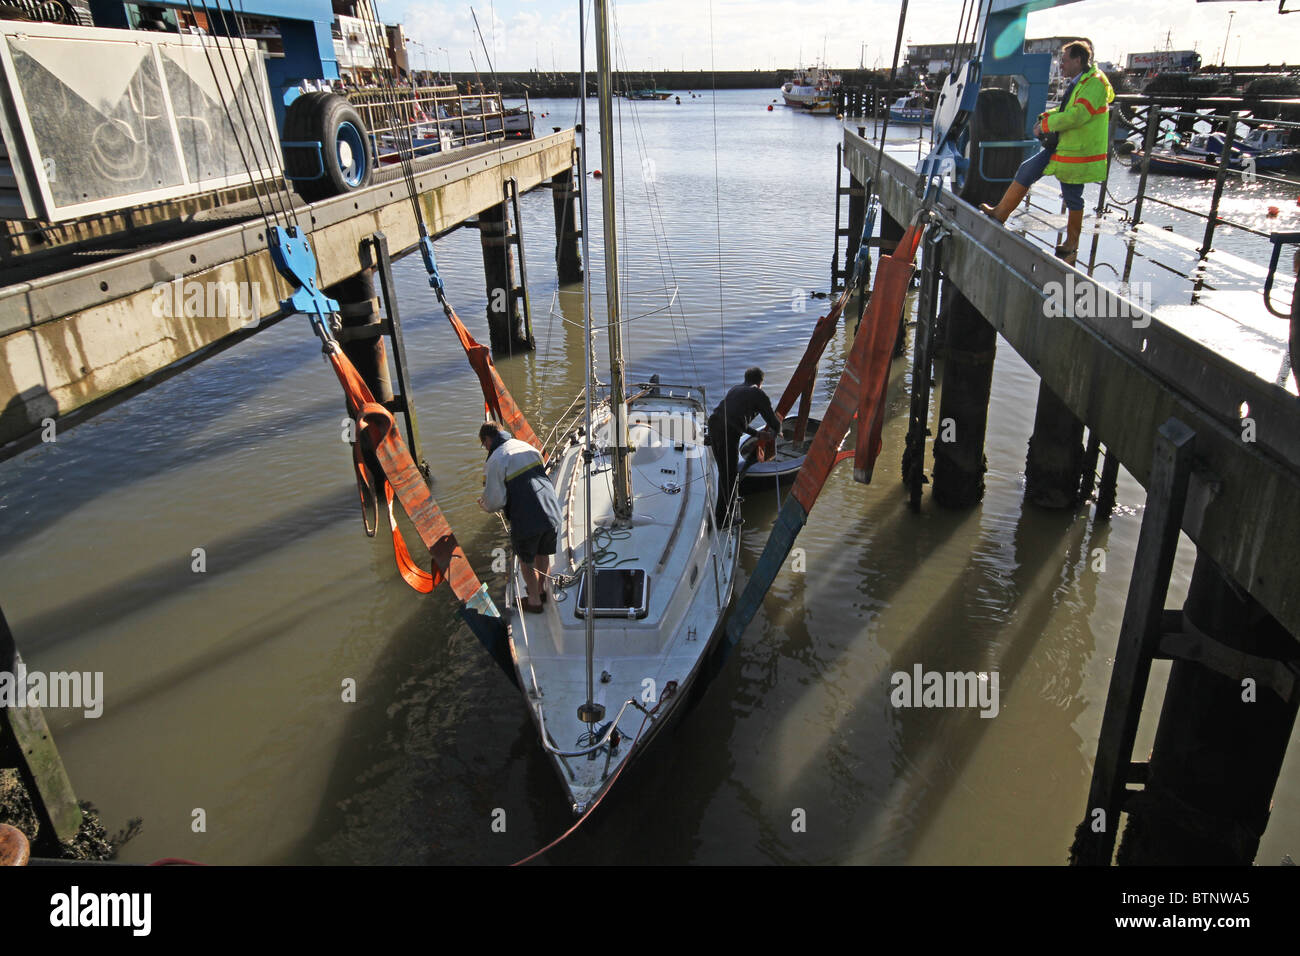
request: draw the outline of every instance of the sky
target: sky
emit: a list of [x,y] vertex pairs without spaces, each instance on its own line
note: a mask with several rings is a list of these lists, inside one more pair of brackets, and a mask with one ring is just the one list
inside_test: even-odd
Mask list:
[[[614,10],[621,46],[617,67],[634,70],[706,69],[789,69],[824,57],[833,67],[890,67],[900,5],[892,0],[614,0]],[[1092,39],[1099,60],[1123,63],[1126,54],[1166,48],[1166,34],[1174,50],[1196,49],[1207,64],[1221,62],[1227,34],[1227,63],[1300,62],[1300,13],[1278,14],[1276,0],[1232,0],[1206,3],[1193,0],[1083,0],[1029,15],[1027,36],[1083,35]],[[449,69],[453,72],[486,71],[485,44],[498,71],[578,69],[577,0],[378,0],[379,16],[387,22],[403,22],[409,36],[425,46],[410,46],[414,68]],[[912,0],[904,33],[904,43],[953,42],[962,0]],[[480,44],[470,10],[476,14],[486,43]],[[1300,11],[1300,0],[1287,0],[1287,5]]]

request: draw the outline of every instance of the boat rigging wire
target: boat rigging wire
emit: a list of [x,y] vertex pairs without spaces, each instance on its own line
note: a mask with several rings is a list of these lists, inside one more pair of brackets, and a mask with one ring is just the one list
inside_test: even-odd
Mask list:
[[[248,174],[260,216],[269,235],[273,223],[263,202],[261,190],[262,186],[253,175],[251,166],[244,151],[244,145],[240,134],[243,123],[241,109],[241,122],[237,125],[232,115],[229,102],[222,92],[222,87],[216,71],[216,65],[213,61],[209,44],[201,33],[200,44],[209,67],[220,103],[224,111],[243,164]],[[267,183],[267,204],[272,205],[272,215],[275,212],[271,195],[271,185]],[[192,0],[187,0],[191,16],[197,20],[197,14]],[[228,78],[229,74],[218,44],[218,56],[222,58],[222,64]]]
[[[636,100],[625,96],[632,119],[632,130],[639,154],[643,157],[642,180],[646,192],[649,226],[665,290],[672,287],[674,299],[679,285],[672,258],[664,216],[659,197],[653,163],[649,156],[649,141],[642,124],[640,110]],[[672,299],[669,303],[671,320],[669,327],[674,339],[674,345],[678,356],[686,355],[682,366],[689,362],[696,381],[701,380],[695,358],[684,307],[679,307],[675,313],[671,311]],[[622,43],[620,31],[615,26],[615,45],[624,62],[631,62]],[[678,336],[677,320],[680,316],[682,337],[687,344],[684,354]],[[627,217],[624,215],[625,239]],[[622,107],[620,102],[620,120]]]
[[[257,135],[257,144],[261,147],[268,169],[272,168],[277,154],[275,135],[266,125],[264,107],[260,111],[252,97],[251,82],[242,82],[241,86],[249,108],[250,123]],[[234,8],[233,0],[228,0],[230,9],[230,19],[241,42],[244,62],[249,80],[256,75],[253,61],[254,53],[249,49],[248,42],[242,23]],[[281,173],[282,190],[277,197],[286,217],[286,225],[291,218],[295,226],[299,225],[297,214],[287,180]],[[238,63],[239,54],[236,50],[233,36],[228,35],[228,45],[233,59]],[[220,0],[215,0],[218,12],[225,22],[225,14],[221,12]],[[232,92],[238,103],[238,90],[232,87]],[[219,39],[216,46],[220,49]]]
[[[883,124],[880,131],[879,144],[875,169],[870,187],[871,195],[867,197],[867,206],[872,205],[878,195],[877,186],[880,180],[880,172],[882,164],[890,116],[888,108],[885,113]],[[908,7],[908,0],[902,0],[897,31],[895,47],[890,72],[890,89],[892,90],[896,81],[898,64],[904,32]],[[855,277],[861,281],[861,276]]]
[[[588,148],[586,37],[586,22],[583,0],[579,1],[580,75],[580,102],[581,124],[580,157],[582,177],[581,208],[584,267],[583,272],[584,354],[584,447],[582,452],[584,501],[584,534],[589,556],[595,539],[592,512],[593,423],[594,347],[592,328],[589,228],[589,204],[586,179]],[[595,569],[591,560],[584,560],[587,608],[584,617],[584,635],[589,705],[592,700],[592,676],[595,640]],[[602,136],[610,135],[605,127],[605,103],[601,102]],[[555,843],[565,839],[586,818],[586,814]],[[618,418],[611,406],[611,429]],[[539,855],[556,844],[552,843],[535,855]],[[607,82],[603,72],[599,83]],[[606,484],[612,484],[607,473]]]

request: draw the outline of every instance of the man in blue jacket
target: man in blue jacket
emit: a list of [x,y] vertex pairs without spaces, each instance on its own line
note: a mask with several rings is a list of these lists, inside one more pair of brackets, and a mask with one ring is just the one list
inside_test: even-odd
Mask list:
[[[738,473],[738,452],[741,436],[770,437],[780,434],[781,420],[775,415],[770,400],[762,388],[764,374],[759,367],[750,367],[745,373],[744,384],[733,387],[714,410],[707,423],[709,444],[712,448],[719,472],[718,498],[715,510],[715,523],[720,528],[725,528],[728,517],[728,510]],[[761,416],[768,427],[762,434],[748,425],[757,416]],[[733,520],[740,514],[737,506]]]
[[499,423],[488,421],[481,427],[478,434],[480,443],[487,453],[484,495],[478,499],[479,507],[490,513],[503,511],[509,523],[512,546],[518,559],[527,590],[524,611],[541,614],[546,596],[543,581],[556,550],[561,518],[560,505],[539,451],[527,443],[510,436]]

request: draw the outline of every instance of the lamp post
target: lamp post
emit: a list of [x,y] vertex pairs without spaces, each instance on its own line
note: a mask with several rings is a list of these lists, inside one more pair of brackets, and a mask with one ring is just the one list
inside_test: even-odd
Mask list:
[[424,73],[428,75],[428,48],[422,43],[412,38],[408,38],[407,43],[419,47],[422,53],[424,65]]
[[1221,66],[1226,66],[1226,55],[1228,42],[1230,34],[1233,17],[1235,16],[1235,10],[1230,10],[1227,30],[1225,32],[1225,38],[1221,60]]
[[450,63],[450,55],[448,50],[444,47],[436,47],[436,49],[444,53],[447,58],[447,83],[454,85],[454,80],[452,77]]

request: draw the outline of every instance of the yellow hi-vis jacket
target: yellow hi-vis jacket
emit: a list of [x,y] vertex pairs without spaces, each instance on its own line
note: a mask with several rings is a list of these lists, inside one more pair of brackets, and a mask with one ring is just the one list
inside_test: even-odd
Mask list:
[[1044,133],[1059,133],[1059,140],[1044,175],[1055,175],[1062,183],[1079,183],[1100,182],[1105,178],[1109,139],[1109,104],[1114,100],[1114,92],[1106,76],[1093,64],[1084,71],[1075,84],[1068,101],[1054,111],[1044,112],[1039,119]]

